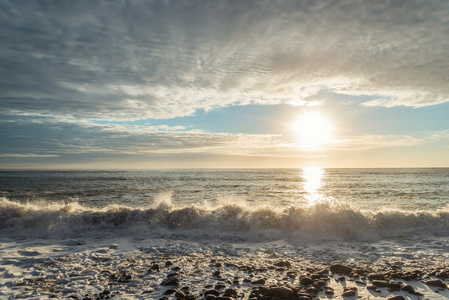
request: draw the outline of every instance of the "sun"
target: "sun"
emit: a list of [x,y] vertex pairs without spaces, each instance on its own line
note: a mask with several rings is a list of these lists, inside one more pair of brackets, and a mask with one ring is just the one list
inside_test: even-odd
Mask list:
[[292,125],[300,144],[303,148],[315,150],[323,148],[327,144],[332,143],[332,137],[334,129],[333,125],[331,123],[327,118],[327,117],[319,112],[307,112],[297,118]]

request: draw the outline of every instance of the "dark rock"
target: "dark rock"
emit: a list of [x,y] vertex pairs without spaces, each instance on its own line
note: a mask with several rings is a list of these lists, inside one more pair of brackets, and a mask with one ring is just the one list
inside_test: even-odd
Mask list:
[[447,286],[440,280],[430,280],[426,282],[425,281],[426,285],[430,286],[437,287],[447,288]]
[[377,287],[373,285],[369,285],[368,287],[367,285],[367,289],[372,291],[377,292],[379,293],[380,291]]
[[370,274],[369,276],[368,274],[368,279],[371,280],[385,280],[385,275],[383,274]]
[[215,290],[218,290],[226,288],[226,285],[221,283],[218,284],[214,286]]
[[237,290],[233,289],[229,288],[231,289],[227,289],[224,291],[224,295],[226,296],[230,296],[235,298],[239,295],[238,294]]
[[327,281],[323,280],[320,280],[316,281],[312,284],[315,286],[319,288],[320,287],[326,286],[327,285]]
[[415,292],[414,288],[410,285],[406,285],[402,287],[401,286],[401,290],[411,293],[414,293]]
[[359,275],[364,276],[366,275],[366,271],[362,268],[358,267],[353,270],[354,273]]
[[409,281],[417,279],[418,275],[417,273],[412,273],[408,272],[401,275],[403,276],[401,278],[407,281]]
[[179,278],[175,277],[170,277],[168,278],[161,283],[162,286],[176,286],[178,285],[180,281]]
[[307,292],[311,294],[315,294],[316,295],[319,291],[319,289],[315,287],[310,287],[306,289]]
[[268,295],[270,292],[270,287],[266,286],[260,286],[258,289],[260,293],[264,295]]
[[176,293],[176,289],[172,288],[169,289],[164,292],[164,295],[170,295]]
[[304,277],[300,279],[300,284],[306,286],[313,283],[313,280],[309,277]]
[[204,293],[205,296],[210,295],[219,296],[220,294],[221,293],[217,290],[213,289],[211,290],[206,290]]
[[353,269],[350,267],[338,264],[333,264],[335,265],[331,265],[330,268],[329,268],[332,273],[341,274],[349,274],[351,273]]
[[374,286],[379,287],[388,287],[389,283],[388,281],[384,280],[373,280],[372,283]]
[[287,299],[291,298],[294,294],[294,291],[291,289],[287,287],[272,287],[271,289],[270,287],[270,292],[269,292],[272,297],[277,297],[283,299]]
[[406,300],[406,298],[405,298],[401,295],[397,295],[395,296],[390,297],[386,300]]
[[220,296],[222,297],[217,297],[213,300],[235,300],[234,298],[226,296]]
[[310,294],[306,293],[298,293],[297,295],[297,299],[300,300],[312,300],[313,298]]
[[325,268],[326,269],[323,269],[317,272],[319,274],[322,276],[327,275],[329,274],[329,270]]
[[205,300],[215,300],[215,299],[217,296],[209,294],[210,295],[205,296]]
[[175,293],[175,297],[178,299],[183,299],[181,300],[185,299],[186,296],[182,291],[178,291]]
[[184,299],[187,300],[197,300],[198,299],[197,296],[193,295],[189,295]]
[[365,288],[368,290],[373,291],[377,293],[380,293],[379,289],[373,285],[369,285]]
[[352,290],[347,290],[342,293],[342,297],[351,297],[356,295],[357,293],[356,291]]
[[435,274],[436,277],[441,279],[445,279],[449,278],[449,275],[447,271],[441,271]]
[[274,265],[277,267],[285,267],[290,268],[291,266],[291,264],[287,261],[279,261],[278,263],[277,261]]
[[388,286],[389,287],[389,291],[391,292],[395,291],[399,291],[401,289],[402,285],[401,283],[390,282]]
[[328,287],[325,289],[325,294],[328,295],[334,295],[334,290],[332,288]]

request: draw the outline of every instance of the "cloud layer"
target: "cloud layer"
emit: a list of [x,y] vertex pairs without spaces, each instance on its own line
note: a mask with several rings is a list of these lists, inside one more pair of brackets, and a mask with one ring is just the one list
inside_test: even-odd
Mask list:
[[113,1],[1,1],[0,6],[0,37],[2,44],[0,51],[0,99],[3,113],[13,115],[32,113],[88,119],[120,120],[150,118],[168,118],[191,115],[197,110],[239,104],[257,103],[264,104],[288,103],[302,106],[321,90],[350,95],[375,95],[376,99],[364,104],[389,106],[402,105],[419,107],[449,101],[449,62],[447,58],[449,51],[449,1],[348,1]]

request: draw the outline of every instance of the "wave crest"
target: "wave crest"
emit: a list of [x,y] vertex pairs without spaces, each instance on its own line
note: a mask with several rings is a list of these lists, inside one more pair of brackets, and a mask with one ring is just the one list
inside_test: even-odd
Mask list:
[[306,240],[361,240],[370,241],[382,238],[424,234],[447,235],[449,227],[449,207],[435,211],[412,211],[387,210],[376,212],[362,211],[346,205],[333,202],[323,202],[309,207],[295,206],[281,208],[268,206],[254,207],[233,203],[216,206],[202,206],[194,205],[178,208],[167,200],[160,201],[153,208],[132,208],[124,206],[112,205],[102,208],[90,208],[82,205],[75,201],[63,204],[38,202],[20,203],[3,198],[0,201],[0,230],[5,234],[35,234],[41,236],[53,235],[76,236],[91,234],[104,234],[141,235],[157,237],[166,237],[172,235],[195,239],[199,237],[222,239],[231,236],[247,241],[254,241],[283,239]]

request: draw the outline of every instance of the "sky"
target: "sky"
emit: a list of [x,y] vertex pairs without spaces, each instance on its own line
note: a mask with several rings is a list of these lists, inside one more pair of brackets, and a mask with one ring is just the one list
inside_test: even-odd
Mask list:
[[193,168],[281,168],[322,167],[330,168],[449,167],[449,1],[380,0],[302,1],[199,1],[48,1],[0,0],[0,169],[114,169]]

